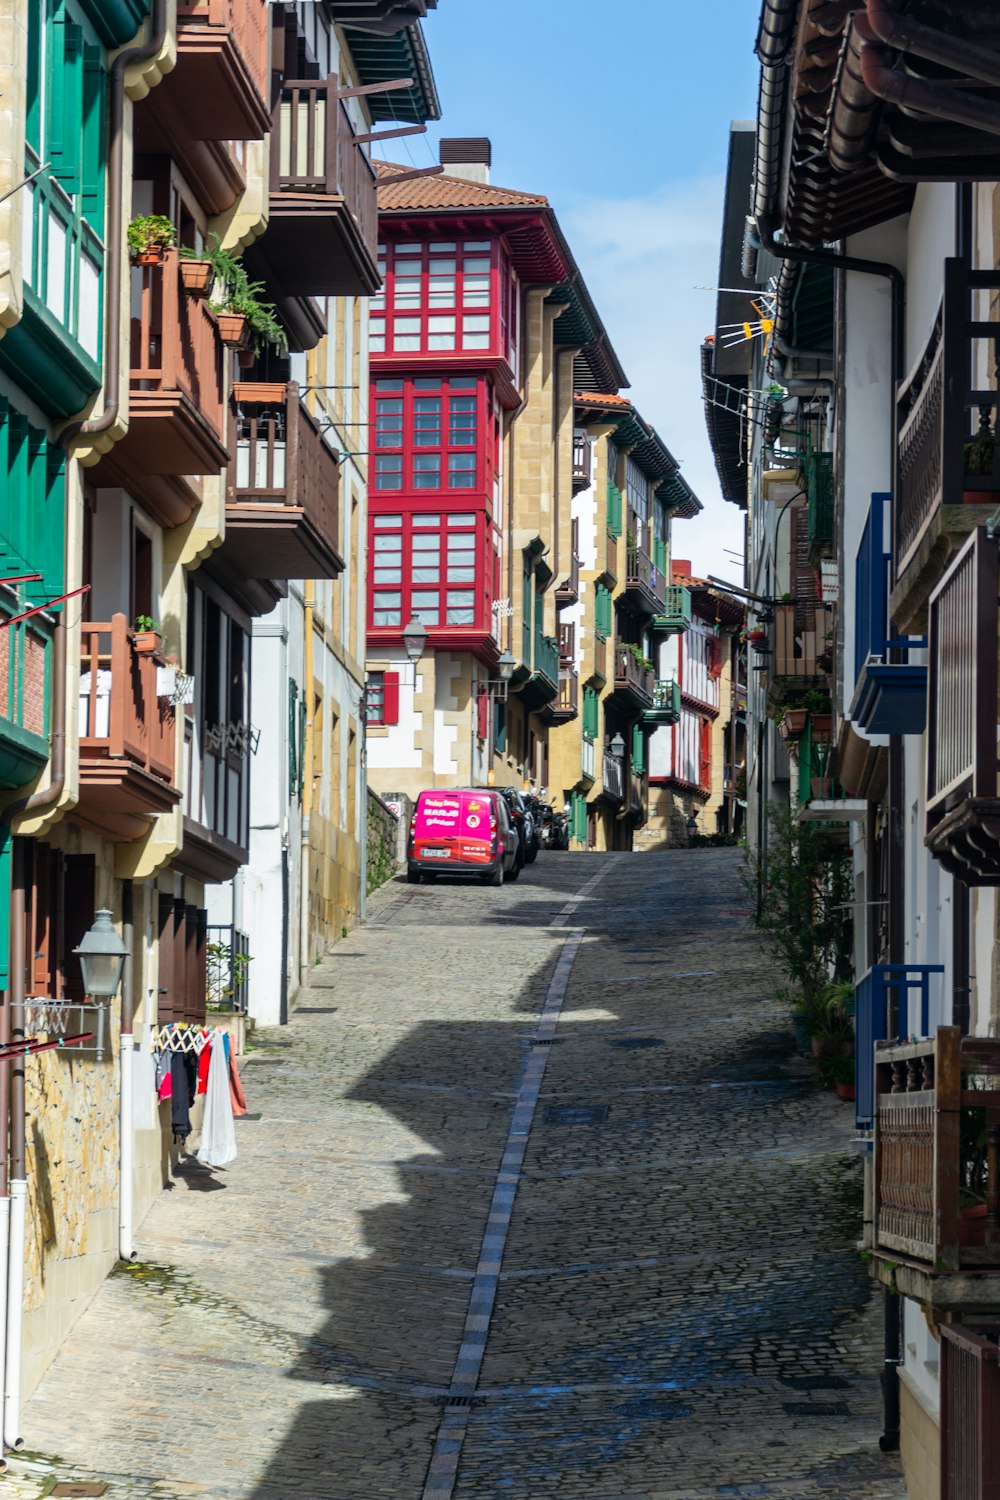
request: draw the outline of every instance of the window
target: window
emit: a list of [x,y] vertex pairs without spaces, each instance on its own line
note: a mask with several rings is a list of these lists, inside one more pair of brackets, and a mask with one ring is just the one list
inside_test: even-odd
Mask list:
[[366,722],[371,725],[393,725],[399,722],[399,674],[390,670],[369,673],[366,690]]
[[428,488],[439,488],[441,480],[441,460],[439,454],[416,454],[413,460],[413,485],[415,489]]
[[403,436],[403,398],[385,398],[381,397],[376,399],[376,448],[397,448],[402,446]]
[[584,687],[583,703],[582,732],[585,738],[592,740],[596,740],[598,733],[598,723],[599,699],[596,690],[588,685]]
[[467,490],[476,488],[479,482],[491,486],[500,436],[494,422],[485,434],[487,448],[485,464],[479,461],[480,412],[482,408],[477,377],[458,377],[444,382],[438,377],[420,377],[405,381],[378,379],[373,384],[374,412],[375,490],[388,491],[411,487],[415,490],[441,489]]
[[371,596],[371,628],[398,628],[413,616],[420,618],[426,627],[475,626],[482,593],[486,521],[483,513],[473,511],[452,513],[414,511],[408,515],[372,515],[369,554]]
[[476,476],[476,457],[474,453],[459,453],[453,452],[449,454],[448,467],[448,485],[450,489],[463,488],[474,488]]
[[[462,242],[431,241],[427,244],[387,245],[382,265],[386,290],[384,310],[375,304],[371,307],[375,339],[386,339],[382,329],[388,324],[392,350],[401,352],[464,349],[489,349],[493,345],[494,310],[501,281],[499,259],[490,240]],[[504,287],[512,278],[506,266],[503,273]]]
[[650,481],[630,456],[626,462],[626,488],[629,507],[639,522],[644,524],[649,517],[650,501]]
[[[414,400],[414,446],[440,447],[441,435],[441,398],[419,398]],[[402,404],[400,400],[400,433],[402,430]]]
[[597,636],[606,639],[611,635],[612,619],[612,603],[610,590],[604,584],[598,583],[595,589],[595,631]]
[[439,592],[435,590],[420,590],[414,589],[411,593],[411,604],[413,615],[417,618],[426,626],[437,626],[439,622]]
[[461,591],[449,590],[447,597],[447,624],[452,625],[474,625],[475,621],[474,600],[474,592],[470,590]]
[[376,456],[375,466],[376,490],[394,490],[402,488],[402,454],[397,454]]

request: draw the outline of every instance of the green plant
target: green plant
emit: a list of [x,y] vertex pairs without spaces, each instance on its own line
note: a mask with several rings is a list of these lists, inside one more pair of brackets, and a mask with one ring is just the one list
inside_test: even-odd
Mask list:
[[964,444],[964,469],[966,474],[978,476],[990,475],[993,471],[995,448],[995,434],[991,428],[983,426],[975,437]]
[[174,245],[176,240],[176,230],[172,221],[164,215],[153,214],[136,216],[127,226],[126,237],[129,250],[133,256],[145,253],[157,248],[168,248]]
[[217,237],[213,236],[206,253],[212,267],[217,296],[208,304],[212,311],[229,313],[245,317],[249,328],[251,345],[257,353],[267,344],[280,354],[286,354],[288,349],[287,336],[278,319],[275,304],[260,300],[260,293],[265,289],[262,281],[251,281],[242,263],[219,243]]
[[633,643],[625,643],[625,648],[631,655],[638,666],[644,670],[652,670],[652,663],[639,646]]
[[140,632],[159,632],[159,625],[153,618],[145,614],[136,615],[133,625],[134,630]]
[[844,858],[840,849],[832,849],[821,825],[797,821],[789,806],[769,804],[767,847],[749,853],[746,877],[748,892],[757,902],[754,921],[766,944],[801,998],[800,1007],[811,1029],[831,1024],[830,985],[847,986],[852,979],[852,875],[850,858]]
[[842,1053],[835,1053],[820,1059],[817,1065],[817,1071],[823,1082],[829,1086],[853,1083],[855,1079],[855,1064],[853,1056],[849,1056]]
[[798,706],[804,707],[812,714],[830,714],[832,710],[832,701],[830,693],[821,689],[809,689]]
[[207,988],[211,1006],[217,1009],[228,1009],[233,996],[241,989],[247,978],[252,956],[240,951],[234,953],[231,945],[223,942],[213,942],[206,946],[207,976]]

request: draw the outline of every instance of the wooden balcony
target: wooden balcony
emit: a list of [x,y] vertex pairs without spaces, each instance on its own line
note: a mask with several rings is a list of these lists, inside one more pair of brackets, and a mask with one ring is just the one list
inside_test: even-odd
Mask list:
[[994,1320],[989,1327],[975,1328],[952,1322],[940,1325],[941,1445],[941,1500],[987,1500],[1000,1492],[1000,1383],[1000,1332]]
[[574,494],[583,489],[588,487],[591,481],[591,449],[589,440],[584,433],[574,433],[572,457],[572,488]]
[[339,463],[336,453],[324,441],[318,424],[301,403],[297,383],[282,385],[239,383],[233,389],[232,452],[227,490],[225,551],[227,561],[250,579],[335,578],[345,565],[339,551]]
[[172,108],[181,112],[188,130],[197,139],[226,141],[263,138],[271,126],[268,105],[268,40],[270,8],[266,0],[177,0],[177,66],[162,82]]
[[900,1292],[939,1310],[1000,1309],[1000,1040],[963,1036],[957,1027],[939,1027],[934,1038],[876,1047],[873,1240],[874,1268],[880,1280],[894,1282]]
[[531,651],[531,670],[527,678],[523,677],[518,689],[522,704],[530,712],[552,704],[558,695],[560,678],[559,665],[559,648],[555,639],[544,635],[540,630],[525,636],[525,655]]
[[574,518],[571,524],[571,545],[569,570],[557,586],[555,593],[557,607],[577,603],[579,596],[579,582],[580,568],[579,547],[579,520]]
[[652,706],[644,711],[643,722],[655,726],[676,724],[680,721],[681,711],[680,685],[672,678],[654,681],[653,699]]
[[[987,520],[1000,501],[1000,446],[992,441],[997,427],[998,392],[989,380],[996,362],[994,351],[1000,332],[995,296],[1000,287],[1000,272],[969,272],[959,260],[946,259],[943,303],[926,348],[899,390],[896,406],[896,446],[893,554],[894,574],[889,612],[901,631],[923,634],[928,598],[950,559],[970,530]],[[979,451],[969,456],[970,444]]]
[[926,843],[945,869],[971,886],[1000,885],[1000,790],[998,786],[997,726],[998,572],[996,543],[988,538],[985,528],[979,528],[967,541],[931,597],[927,713],[928,725]]
[[578,676],[575,668],[561,668],[559,674],[558,691],[556,699],[549,705],[548,716],[551,722],[559,723],[567,722],[576,717],[578,710]]
[[691,591],[688,587],[679,585],[666,585],[664,592],[664,602],[662,610],[653,620],[653,629],[662,634],[682,634],[690,628],[692,616],[692,600]]
[[653,707],[655,676],[652,667],[643,665],[627,645],[617,644],[615,648],[615,666],[614,691],[631,706],[643,710]]
[[654,615],[661,615],[664,609],[666,584],[664,575],[655,565],[651,557],[643,550],[637,547],[629,547],[627,553],[626,591],[645,612]]
[[270,217],[260,250],[287,295],[365,296],[375,293],[381,285],[377,265],[377,208],[374,170],[358,143],[346,107],[337,94],[337,75],[321,80],[286,80],[280,89],[272,122]]
[[[174,478],[215,473],[225,468],[229,457],[225,439],[224,394],[224,353],[215,319],[204,300],[191,298],[182,287],[177,252],[170,251],[162,266],[132,268],[132,317],[130,325],[129,430],[108,456],[126,483],[134,483],[144,501],[147,489],[160,508],[162,524],[176,524],[185,519],[183,499],[176,514],[168,490]],[[191,492],[188,505],[197,504],[197,495]],[[184,486],[174,485],[179,495]]]
[[560,667],[574,665],[576,657],[576,627],[574,622],[558,622],[557,627],[557,635]]
[[158,671],[167,664],[160,655],[138,655],[124,613],[105,623],[86,622],[82,625],[79,701],[80,796],[71,818],[113,842],[128,842],[146,834],[153,818],[176,804],[181,796],[175,780],[175,710],[169,697],[158,697]]
[[754,646],[758,663],[768,667],[768,709],[772,712],[776,706],[795,700],[811,688],[826,686],[826,675],[819,664],[827,648],[826,634],[833,628],[833,605],[814,602],[780,603],[774,606],[774,619],[769,628],[766,646]]

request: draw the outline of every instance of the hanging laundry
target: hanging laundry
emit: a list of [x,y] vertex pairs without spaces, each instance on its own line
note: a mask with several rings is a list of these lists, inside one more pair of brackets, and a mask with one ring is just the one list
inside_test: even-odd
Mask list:
[[240,1116],[247,1113],[247,1105],[236,1061],[235,1055],[231,1052],[228,1059],[228,1070],[230,1095],[234,1116]]
[[155,1067],[155,1088],[158,1098],[162,1101],[172,1096],[171,1053],[167,1050],[157,1053]]
[[194,1102],[197,1080],[197,1058],[189,1053],[172,1052],[171,1056],[172,1104],[172,1130],[175,1143],[182,1144],[191,1131],[190,1109]]
[[211,1055],[211,1046],[206,1046],[201,1051],[198,1061],[198,1075],[197,1092],[199,1096],[206,1093],[208,1085],[208,1078]]
[[233,1110],[230,1093],[224,1033],[217,1028],[212,1037],[208,1084],[205,1100],[201,1145],[197,1154],[199,1161],[208,1166],[221,1167],[235,1159],[237,1154]]

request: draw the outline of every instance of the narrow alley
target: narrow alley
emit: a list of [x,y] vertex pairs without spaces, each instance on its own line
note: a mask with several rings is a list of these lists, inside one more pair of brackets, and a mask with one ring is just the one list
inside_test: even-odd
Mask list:
[[292,1500],[494,1500],[699,1500],[711,1496],[896,1500],[904,1494],[896,1458],[879,1454],[881,1314],[858,1251],[861,1178],[849,1107],[812,1085],[808,1063],[796,1057],[775,977],[746,914],[738,850],[702,849],[643,855],[548,854],[502,891],[443,881],[411,888],[397,879],[376,895],[368,921],[325,959],[287,1028],[259,1031],[242,1070],[250,1113],[237,1122],[239,1160],[215,1173],[191,1159],[179,1185],[158,1201],[138,1233],[139,1261],[112,1276],[73,1331],[23,1415],[30,1455],[13,1456],[0,1495],[39,1497],[58,1482],[107,1485],[109,1500]]

